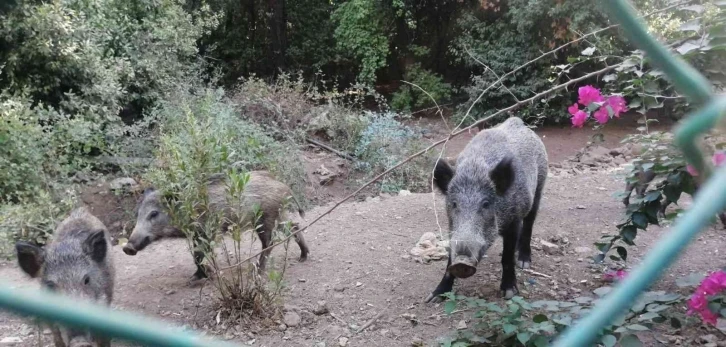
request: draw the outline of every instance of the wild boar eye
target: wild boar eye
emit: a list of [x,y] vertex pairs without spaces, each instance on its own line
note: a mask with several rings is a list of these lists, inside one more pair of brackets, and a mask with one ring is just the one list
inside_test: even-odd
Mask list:
[[489,208],[490,204],[490,202],[488,201],[483,201],[481,204],[481,208],[484,209],[485,209]]
[[451,205],[452,209],[456,209],[457,207],[457,203],[455,202],[451,202]]
[[46,281],[43,283],[46,288],[52,291],[55,291],[56,288],[56,284],[54,282],[50,281]]
[[83,279],[84,285],[88,285],[90,282],[90,277],[89,275],[85,275]]
[[155,218],[159,215],[159,212],[155,210],[149,213],[148,219],[151,220]]

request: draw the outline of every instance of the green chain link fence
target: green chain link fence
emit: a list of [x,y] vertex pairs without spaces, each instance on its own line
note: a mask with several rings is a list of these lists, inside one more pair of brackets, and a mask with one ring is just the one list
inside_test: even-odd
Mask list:
[[[565,346],[572,347],[591,346],[604,327],[636,301],[637,297],[659,278],[697,234],[709,224],[713,216],[726,208],[726,166],[716,172],[701,188],[695,197],[693,206],[686,214],[677,220],[671,233],[663,237],[637,268],[593,309],[591,313],[569,329],[555,342],[555,346]],[[643,23],[637,19],[636,11],[627,0],[609,0],[606,4],[612,15],[622,26],[623,32],[640,48],[645,51],[652,64],[664,71],[678,90],[703,108],[687,118],[676,130],[676,143],[682,150],[688,162],[707,176],[712,173],[696,143],[700,136],[716,126],[726,110],[726,99],[716,97],[712,92],[710,83],[691,66],[671,54],[648,33]]]
[[[595,307],[592,312],[567,331],[555,342],[555,346],[566,346],[579,347],[592,345],[604,326],[610,324],[614,317],[621,313],[675,261],[680,253],[701,230],[705,228],[713,216],[726,208],[726,166],[716,171],[700,190],[691,209],[674,224],[673,231],[659,242],[634,271]],[[90,304],[82,303],[44,291],[13,290],[5,286],[0,288],[0,308],[24,315],[34,316],[46,321],[56,321],[69,326],[92,330],[110,337],[150,346],[199,347],[203,346],[216,347],[235,346],[231,344],[205,340],[194,334],[169,328],[158,321]],[[644,25],[637,18],[634,8],[625,0],[608,0],[606,4],[615,19],[621,23],[623,30],[635,44],[645,51],[653,64],[664,71],[680,91],[695,103],[702,105],[702,109],[691,116],[676,130],[676,143],[683,151],[689,163],[707,176],[712,172],[695,142],[699,136],[717,125],[726,110],[726,99],[715,97],[707,80],[690,66],[672,55],[647,32]]]

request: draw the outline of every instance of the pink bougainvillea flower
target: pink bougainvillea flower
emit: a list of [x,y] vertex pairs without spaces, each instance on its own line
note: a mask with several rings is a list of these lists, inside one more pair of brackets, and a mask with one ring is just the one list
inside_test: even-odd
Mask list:
[[686,171],[692,176],[694,177],[698,176],[698,171],[692,165],[688,164],[686,167]]
[[581,110],[576,112],[573,116],[571,120],[572,120],[573,127],[581,128],[584,124],[587,118],[587,114],[583,111]]
[[600,90],[590,85],[589,85],[578,88],[578,94],[579,98],[578,101],[581,105],[586,106],[594,102],[603,102],[604,100],[601,94]]
[[714,276],[710,276],[704,280],[698,288],[698,292],[707,295],[714,295],[720,292],[723,288],[721,284],[718,279]]
[[726,289],[726,272],[722,271],[719,271],[714,273],[708,277],[720,285],[722,289]]
[[688,309],[688,314],[692,314],[695,312],[700,312],[705,309],[707,310],[708,301],[705,296],[701,293],[695,293],[689,300],[687,303]]
[[606,105],[610,106],[613,111],[615,117],[619,118],[620,114],[626,112],[628,109],[625,103],[625,99],[621,96],[614,95],[614,96],[609,97],[606,101],[605,105]]
[[718,315],[714,313],[707,308],[706,309],[700,312],[700,313],[702,320],[712,325],[716,325],[717,323]]
[[725,163],[726,161],[726,152],[723,151],[719,151],[715,153],[714,154],[712,158],[712,162],[714,166],[718,167]]
[[608,112],[607,108],[603,105],[596,111],[595,111],[593,115],[597,122],[601,124],[604,124],[608,122],[610,118]]
[[616,280],[620,281],[620,280],[624,279],[627,274],[627,272],[621,269],[620,270],[614,271],[609,270],[603,274],[603,280],[604,280],[608,282],[612,282]]
[[579,110],[579,107],[577,103],[574,103],[572,106],[568,107],[568,112],[573,116],[575,116]]

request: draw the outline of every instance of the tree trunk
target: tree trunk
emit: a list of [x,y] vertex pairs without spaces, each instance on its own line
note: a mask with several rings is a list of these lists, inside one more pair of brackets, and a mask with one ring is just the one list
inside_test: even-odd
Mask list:
[[285,66],[285,60],[287,45],[287,37],[286,33],[287,25],[285,6],[285,0],[268,0],[269,10],[272,14],[270,26],[272,35],[271,39],[274,59],[275,71],[275,76],[280,70],[284,70]]

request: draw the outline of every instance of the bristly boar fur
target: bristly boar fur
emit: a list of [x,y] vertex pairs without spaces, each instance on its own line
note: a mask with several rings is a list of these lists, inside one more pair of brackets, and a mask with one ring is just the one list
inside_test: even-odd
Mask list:
[[[83,300],[111,305],[113,298],[115,272],[110,252],[111,246],[107,229],[104,224],[83,206],[72,211],[69,216],[57,226],[52,240],[44,249],[26,242],[16,242],[16,250],[20,268],[33,278],[40,278],[42,287],[56,292]],[[90,346],[92,341],[98,346],[110,346],[110,340],[105,337],[92,335],[90,332],[67,328],[53,323],[51,329],[56,346]]]
[[537,213],[548,170],[548,160],[544,145],[538,136],[518,118],[510,118],[496,127],[480,131],[470,142],[456,160],[455,170],[445,160],[439,160],[434,171],[434,180],[439,190],[446,195],[448,220],[451,237],[448,264],[442,280],[425,301],[441,301],[440,295],[452,290],[455,278],[467,278],[475,273],[478,262],[499,235],[503,238],[502,268],[503,272],[500,288],[506,297],[512,297],[517,291],[515,272],[515,249],[519,251],[518,262],[521,267],[528,268],[531,262],[531,250],[530,246],[532,229]]
[[[270,246],[272,237],[276,222],[286,220],[286,213],[283,209],[287,199],[292,197],[298,208],[297,212],[304,217],[304,213],[298,202],[294,198],[289,187],[283,183],[276,180],[267,171],[251,171],[250,179],[243,193],[243,200],[238,209],[228,207],[226,187],[224,180],[225,176],[221,174],[214,174],[208,181],[208,193],[210,201],[210,210],[221,212],[225,221],[233,221],[243,226],[252,225],[254,216],[253,207],[257,205],[262,213],[256,224],[261,225],[257,230],[263,249]],[[161,192],[153,189],[147,189],[142,200],[137,207],[137,221],[129,240],[122,250],[129,255],[134,255],[156,240],[169,237],[185,237],[178,228],[172,225]],[[193,254],[197,270],[193,277],[198,279],[207,277],[207,273],[201,264],[204,258],[204,254],[198,251]],[[306,261],[309,251],[302,233],[296,233],[295,239],[301,250],[300,261]],[[266,264],[266,260],[271,250],[262,253],[259,258],[259,268],[264,271]],[[222,225],[222,231],[226,231],[228,225]],[[297,229],[297,224],[293,223],[293,229]]]

